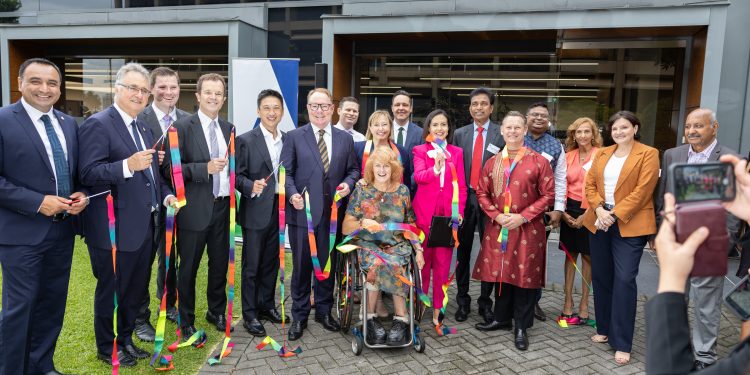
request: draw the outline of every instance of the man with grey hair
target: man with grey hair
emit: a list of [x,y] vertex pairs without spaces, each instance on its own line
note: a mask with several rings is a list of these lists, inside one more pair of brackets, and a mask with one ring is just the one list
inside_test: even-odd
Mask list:
[[[114,105],[90,117],[80,126],[79,139],[83,146],[80,151],[80,177],[82,184],[88,186],[92,194],[110,191],[114,202],[114,215],[116,231],[116,243],[111,244],[108,225],[108,208],[105,198],[91,200],[88,212],[84,219],[85,236],[94,274],[97,279],[94,310],[94,325],[98,358],[111,365],[113,361],[112,349],[115,336],[113,321],[115,294],[117,305],[117,359],[122,367],[136,366],[136,360],[150,357],[150,353],[135,346],[131,337],[135,319],[147,285],[150,255],[152,250],[152,236],[158,213],[168,205],[176,206],[177,201],[168,185],[158,172],[158,161],[154,150],[149,148],[155,142],[151,132],[137,117],[147,104],[150,93],[148,71],[138,63],[128,63],[121,67],[116,75]],[[117,248],[116,254],[111,253],[113,244]],[[112,268],[116,260],[116,273]]]
[[[719,144],[716,137],[719,125],[714,112],[710,109],[704,108],[699,108],[690,112],[686,119],[684,127],[684,136],[687,144],[666,150],[663,157],[661,177],[656,202],[656,212],[661,212],[663,207],[663,197],[669,182],[667,172],[672,164],[679,163],[697,163],[718,162],[720,156],[726,154],[737,154],[734,150]],[[694,368],[700,370],[713,364],[717,359],[716,346],[721,316],[721,309],[724,277],[691,277],[688,282],[685,295],[689,297],[691,288],[694,301],[694,322],[692,326],[692,345],[695,357]],[[737,228],[737,219],[728,213],[727,222],[729,234],[733,235]],[[661,215],[657,215],[658,221]]]

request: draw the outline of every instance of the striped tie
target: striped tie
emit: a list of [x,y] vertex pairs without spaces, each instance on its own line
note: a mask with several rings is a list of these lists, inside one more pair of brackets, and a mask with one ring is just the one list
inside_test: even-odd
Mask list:
[[325,130],[321,129],[318,131],[319,135],[318,141],[317,143],[320,154],[321,160],[325,173],[328,173],[329,169],[329,161],[328,152],[326,144],[324,140]]
[[69,167],[60,141],[54,129],[51,121],[48,115],[44,114],[41,119],[45,126],[45,130],[52,150],[54,165],[54,169],[56,173],[57,191],[57,195],[65,198],[69,197],[71,193],[70,184],[70,178]]

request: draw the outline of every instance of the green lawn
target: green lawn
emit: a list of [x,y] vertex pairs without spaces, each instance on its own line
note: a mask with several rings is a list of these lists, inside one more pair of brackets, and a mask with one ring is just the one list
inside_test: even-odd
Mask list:
[[[96,282],[92,274],[88,253],[84,242],[78,238],[75,246],[66,313],[63,329],[57,345],[55,356],[56,369],[64,373],[89,374],[111,374],[111,368],[96,358],[96,351],[93,324],[93,301]],[[206,301],[205,297],[207,258],[204,254],[196,285],[196,327],[206,329],[208,341],[205,347],[199,350],[191,347],[178,349],[174,356],[175,369],[169,374],[196,374],[203,365],[216,346],[222,342],[224,336],[205,321]],[[235,324],[241,317],[240,273],[241,269],[241,246],[236,249],[235,296],[233,318]],[[140,360],[138,366],[131,368],[121,368],[120,373],[124,375],[133,374],[153,374],[157,372],[148,365],[149,360]],[[155,327],[160,302],[155,298],[155,287],[156,263],[155,261],[150,287],[152,318],[152,323]],[[167,321],[165,345],[162,353],[168,353],[166,347],[176,339],[175,324]],[[154,351],[152,343],[144,343],[134,337],[134,341],[140,347],[150,352]],[[287,283],[291,276],[291,257],[287,257]],[[236,325],[235,330],[244,328]]]

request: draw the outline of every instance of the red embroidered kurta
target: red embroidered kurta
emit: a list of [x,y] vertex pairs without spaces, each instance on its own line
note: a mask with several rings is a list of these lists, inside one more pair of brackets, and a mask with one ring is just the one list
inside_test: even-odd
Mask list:
[[[503,212],[504,202],[503,194],[505,181],[502,164],[502,157],[500,153],[488,160],[483,168],[477,191],[478,202],[481,208],[489,218],[487,222],[472,277],[481,281],[494,282],[502,282],[525,288],[540,288],[544,286],[546,267],[546,242],[543,215],[546,209],[554,203],[554,178],[549,162],[543,157],[527,148],[526,153],[516,166],[510,177],[510,190],[512,198],[510,213],[520,213],[528,222],[515,229],[509,231],[507,251],[503,254],[498,238],[502,227],[494,219]],[[496,168],[495,163],[500,163]]]

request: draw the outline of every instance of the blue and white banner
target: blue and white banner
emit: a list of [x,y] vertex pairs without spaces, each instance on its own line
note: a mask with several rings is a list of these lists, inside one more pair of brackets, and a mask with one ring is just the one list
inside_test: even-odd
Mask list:
[[237,58],[232,60],[230,65],[231,91],[230,99],[232,115],[231,119],[237,130],[237,136],[246,132],[261,124],[257,112],[257,96],[263,89],[273,89],[280,92],[284,99],[284,115],[279,125],[279,129],[286,132],[296,128],[297,123],[298,95],[299,59]]

